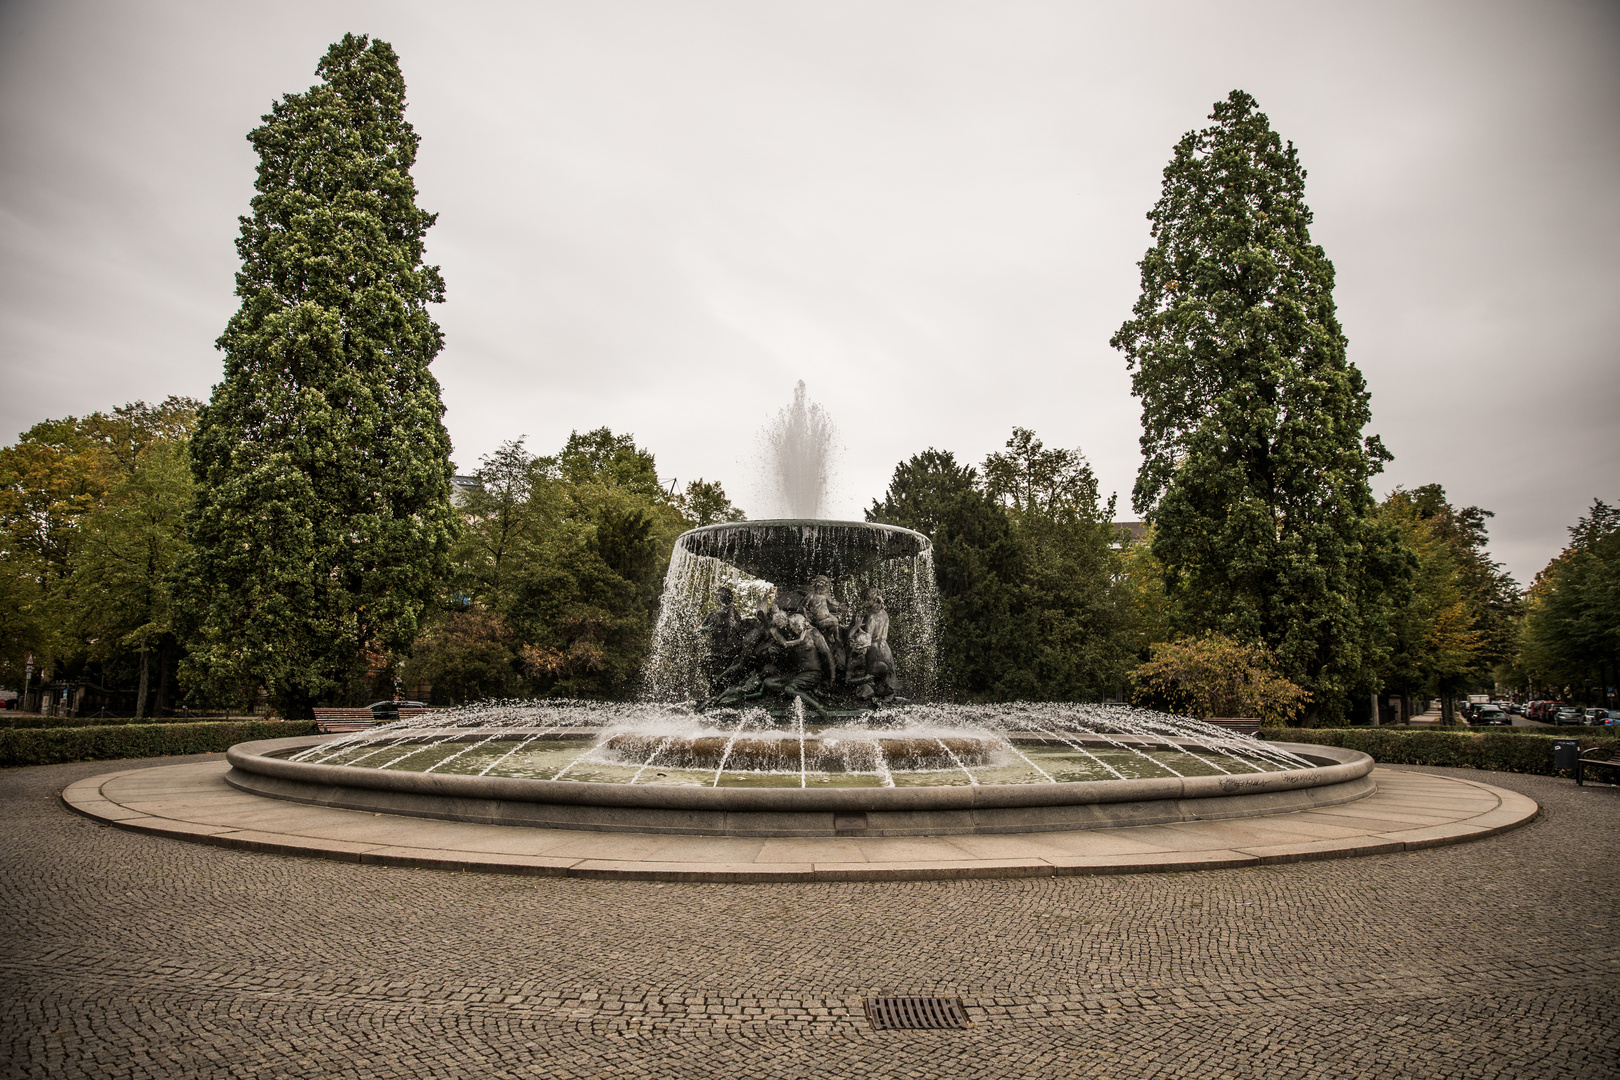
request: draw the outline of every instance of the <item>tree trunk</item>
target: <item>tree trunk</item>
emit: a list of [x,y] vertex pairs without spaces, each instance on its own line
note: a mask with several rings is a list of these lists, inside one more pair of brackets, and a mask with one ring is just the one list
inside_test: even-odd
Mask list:
[[142,719],[146,716],[145,710],[149,681],[149,657],[150,653],[148,647],[143,643],[140,655],[140,670],[137,697],[135,705],[135,719]]
[[154,717],[161,717],[168,707],[169,667],[169,644],[166,639],[159,652],[158,662],[159,674],[156,700],[153,712]]

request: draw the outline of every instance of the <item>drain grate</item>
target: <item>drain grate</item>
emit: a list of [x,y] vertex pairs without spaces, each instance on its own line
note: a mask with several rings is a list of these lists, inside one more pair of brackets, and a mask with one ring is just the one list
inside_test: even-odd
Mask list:
[[868,1019],[874,1029],[962,1029],[972,1026],[959,998],[895,996],[864,999]]

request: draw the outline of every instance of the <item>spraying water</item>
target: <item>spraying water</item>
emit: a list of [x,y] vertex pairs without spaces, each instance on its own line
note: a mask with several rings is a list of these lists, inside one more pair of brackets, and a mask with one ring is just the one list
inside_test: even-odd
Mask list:
[[490,702],[401,720],[303,749],[292,756],[295,761],[447,775],[504,776],[631,785],[808,787],[814,784],[876,787],[1005,784],[1023,785],[1158,777],[1243,776],[1310,767],[1311,762],[1273,745],[1192,720],[1124,705],[1020,704],[998,706],[914,705],[873,713],[861,723],[814,725],[800,702],[782,725],[760,710],[723,710],[702,716],[679,706],[646,703]]
[[825,517],[837,443],[835,427],[824,408],[808,399],[805,382],[801,380],[795,385],[793,403],[781,411],[764,429],[762,437],[767,453],[764,465],[766,494],[780,516],[797,519],[817,519]]
[[883,595],[890,620],[887,631],[897,672],[909,700],[930,699],[938,693],[937,663],[939,603],[931,546],[920,534],[872,523],[805,520],[725,523],[692,530],[677,539],[665,579],[651,648],[644,670],[643,697],[650,701],[674,702],[705,699],[713,689],[705,666],[710,649],[704,620],[715,610],[721,590],[730,590],[736,610],[749,618],[761,603],[787,602],[787,592],[821,574],[829,576],[833,597],[848,609],[860,610],[872,588]]

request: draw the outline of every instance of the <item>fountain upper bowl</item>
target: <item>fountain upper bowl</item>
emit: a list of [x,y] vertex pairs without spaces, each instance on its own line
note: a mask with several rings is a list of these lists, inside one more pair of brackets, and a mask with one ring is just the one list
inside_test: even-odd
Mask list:
[[819,574],[836,580],[869,572],[889,560],[915,557],[930,549],[930,541],[923,534],[897,526],[866,522],[801,519],[774,519],[707,525],[690,530],[677,538],[676,545],[689,553],[719,559],[758,579],[777,582],[807,581]]

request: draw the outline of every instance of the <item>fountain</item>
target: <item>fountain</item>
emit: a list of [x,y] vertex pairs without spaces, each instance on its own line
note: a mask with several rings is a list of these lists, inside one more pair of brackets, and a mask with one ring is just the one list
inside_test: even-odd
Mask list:
[[927,538],[910,530],[875,523],[804,520],[774,520],[713,525],[691,530],[677,539],[667,575],[646,674],[646,699],[667,702],[692,701],[700,707],[759,705],[781,718],[796,700],[825,720],[936,693],[935,655],[937,611],[931,548]]
[[779,502],[796,517],[696,527],[675,541],[639,703],[491,703],[404,719],[332,740],[283,740],[232,747],[228,783],[261,795],[379,813],[555,828],[748,836],[913,835],[1032,832],[1269,815],[1348,802],[1373,793],[1370,757],[1334,748],[1268,744],[1212,725],[1124,705],[1027,704],[969,706],[941,703],[935,668],[937,605],[930,542],[919,533],[889,525],[820,520],[832,447],[832,424],[798,384],[794,402],[765,434]]
[[[966,706],[933,698],[934,596],[928,540],[909,530],[864,523],[785,520],[708,526],[681,535],[673,553],[643,701],[636,703],[492,703],[405,719],[339,738],[239,745],[230,751],[229,784],[261,795],[383,813],[557,828],[750,836],[889,835],[1032,832],[1266,815],[1344,803],[1373,793],[1370,757],[1350,750],[1269,744],[1203,722],[1123,705],[1029,704]],[[751,616],[737,612],[737,597],[754,602]]]
[[1265,815],[1343,803],[1372,794],[1371,759],[1350,750],[1269,744],[1198,722],[1122,705],[898,705],[831,722],[812,722],[807,707],[796,701],[785,721],[762,708],[696,710],[691,704],[527,703],[493,703],[411,718],[332,740],[304,739],[242,744],[230,749],[228,783],[261,795],[366,811],[502,824],[578,829],[755,836],[929,835],[1047,831]]

